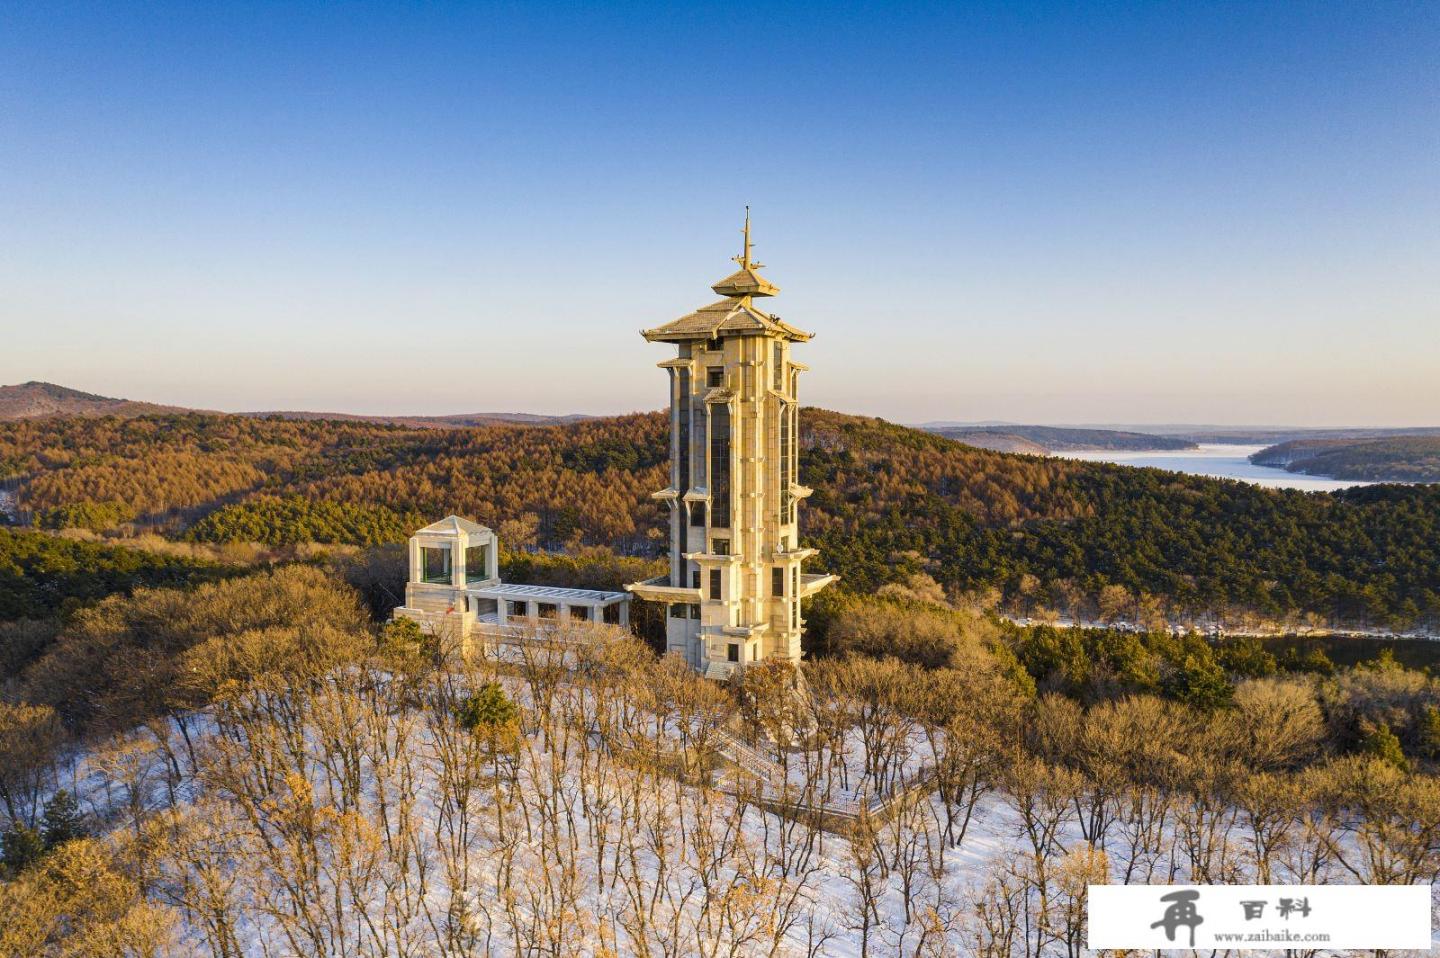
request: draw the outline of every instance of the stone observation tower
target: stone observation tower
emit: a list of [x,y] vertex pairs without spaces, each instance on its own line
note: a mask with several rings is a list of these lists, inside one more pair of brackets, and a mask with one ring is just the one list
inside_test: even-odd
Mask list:
[[669,506],[670,568],[668,575],[625,587],[639,598],[667,604],[667,649],[710,678],[726,678],[736,669],[774,655],[799,663],[803,625],[800,601],[835,581],[832,575],[804,575],[801,564],[816,551],[798,547],[797,505],[813,491],[797,483],[798,377],[807,367],[791,359],[792,347],[813,337],[755,306],[756,301],[776,295],[780,290],[757,272],[764,265],[753,261],[748,207],[738,270],[711,287],[722,299],[642,334],[648,341],[677,344],[677,357],[657,364],[670,373],[670,486],[652,495]]

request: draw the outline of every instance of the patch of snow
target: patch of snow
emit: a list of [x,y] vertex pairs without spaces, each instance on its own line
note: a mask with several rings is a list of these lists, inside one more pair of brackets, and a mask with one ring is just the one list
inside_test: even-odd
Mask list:
[[[218,708],[152,727],[77,758],[66,778],[95,818],[122,833],[171,806],[183,813],[160,857],[163,887],[222,896],[243,958],[291,954],[298,921],[316,953],[357,955],[462,953],[495,955],[608,954],[827,956],[958,954],[981,901],[994,899],[997,882],[1018,882],[1033,904],[1034,887],[1022,885],[1034,855],[1036,805],[995,789],[982,796],[958,847],[943,839],[944,806],[933,791],[907,806],[864,843],[775,814],[745,795],[687,785],[603,747],[595,731],[602,709],[624,710],[640,756],[676,743],[690,725],[628,702],[600,701],[587,688],[563,681],[541,692],[552,715],[572,716],[541,731],[534,686],[512,673],[499,679],[522,710],[524,732],[510,783],[496,784],[488,758],[465,765],[471,741],[418,696],[396,693],[375,673],[278,706],[286,721],[279,736]],[[1222,856],[1232,881],[1250,880],[1245,816],[1230,808],[1201,819],[1181,802],[1148,821],[1120,802],[1100,843],[1110,880],[1160,884],[1190,881],[1196,849]],[[1037,814],[1053,816],[1047,889],[1059,896],[1067,853],[1087,850],[1077,809],[1062,801]],[[837,795],[867,793],[865,742],[851,734],[816,774]],[[1328,855],[1317,873],[1301,874],[1282,854],[1273,881],[1354,881]],[[924,735],[911,729],[899,775],[915,773],[936,759]],[[203,916],[191,911],[182,929],[186,953],[211,954]],[[805,782],[804,756],[760,745],[762,764],[782,757],[790,783]],[[868,880],[875,888],[874,909],[862,911],[859,890]],[[1059,958],[1064,947],[1047,942],[1039,952]],[[304,914],[318,901],[323,919]]]

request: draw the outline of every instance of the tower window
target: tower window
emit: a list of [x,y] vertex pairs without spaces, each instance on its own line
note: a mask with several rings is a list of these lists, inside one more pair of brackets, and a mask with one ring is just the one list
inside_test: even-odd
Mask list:
[[721,597],[722,574],[720,569],[712,569],[710,572],[710,599],[718,601]]
[[720,366],[712,366],[707,368],[707,386],[711,388],[720,387],[724,385],[724,368]]
[[690,455],[690,427],[691,399],[690,370],[683,369],[678,372],[679,387],[676,405],[677,419],[677,448],[676,452],[677,478],[677,489],[682,494],[689,489],[690,471],[689,467]]
[[726,555],[730,554],[731,548],[730,538],[716,538],[713,543],[713,553],[719,555]]
[[692,604],[688,606],[690,617],[692,619],[699,620],[701,617],[701,610],[699,604]]
[[686,618],[686,606],[682,604],[672,604],[670,608],[670,616],[673,618],[682,619]]
[[731,425],[729,407],[723,404],[713,404],[711,413],[710,457],[711,461],[711,521],[713,526],[728,529],[731,523],[730,478]]
[[736,643],[729,643],[727,649],[727,661],[732,662],[739,662],[739,656],[740,646]]
[[699,589],[701,584],[700,580],[701,574],[699,570],[692,570],[692,579],[691,588]]
[[772,568],[772,596],[778,598],[783,597],[785,589],[785,571],[783,567],[778,566]]
[[[691,426],[691,446],[692,460],[691,467],[692,485],[708,486],[707,465],[707,421],[706,408],[702,398],[696,397],[692,403]],[[702,511],[699,524],[704,525],[704,515]]]
[[[675,487],[682,497],[689,489],[691,482],[691,424],[692,412],[691,389],[691,373],[689,369],[679,369],[677,378],[678,392],[675,400],[676,434],[674,459]],[[677,544],[675,551],[677,556],[689,551],[687,517],[676,523]]]
[[792,578],[794,599],[792,601],[792,628],[798,629],[800,625],[800,569],[798,565],[793,568]]
[[702,527],[705,525],[705,505],[702,501],[691,504],[690,511],[690,525]]
[[[785,480],[787,484],[796,482],[798,478],[798,453],[797,449],[798,441],[798,403],[790,403],[788,406],[790,423],[789,434],[789,460],[786,467]],[[791,497],[785,521],[793,524],[796,520],[796,505],[793,495]]]
[[792,405],[782,402],[779,406],[779,454],[780,465],[778,481],[779,485],[779,504],[780,508],[779,521],[784,524],[792,521],[793,509],[793,496],[791,491],[793,422],[791,414]]
[[776,391],[784,391],[784,348],[782,342],[776,341],[773,346],[773,386]]

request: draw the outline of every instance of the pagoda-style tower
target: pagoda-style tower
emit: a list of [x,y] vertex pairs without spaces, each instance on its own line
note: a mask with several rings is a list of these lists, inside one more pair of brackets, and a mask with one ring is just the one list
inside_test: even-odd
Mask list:
[[791,347],[813,337],[756,307],[755,300],[778,294],[779,289],[756,272],[764,265],[753,261],[747,208],[738,270],[711,287],[724,298],[662,326],[642,332],[647,341],[677,344],[678,357],[657,364],[670,373],[671,484],[653,496],[670,506],[670,574],[626,587],[639,598],[667,604],[667,648],[710,677],[724,678],[736,669],[773,655],[800,661],[802,624],[800,601],[835,581],[832,575],[803,575],[800,565],[816,551],[798,547],[797,505],[813,491],[797,483],[798,376],[807,367],[791,359]]

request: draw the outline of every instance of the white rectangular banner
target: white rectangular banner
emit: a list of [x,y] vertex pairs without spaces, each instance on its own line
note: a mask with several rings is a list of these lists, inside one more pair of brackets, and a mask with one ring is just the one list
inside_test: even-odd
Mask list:
[[1305,950],[1384,949],[1427,950],[1432,946],[1431,885],[1091,885],[1088,889],[1088,944],[1091,949],[1300,949]]

